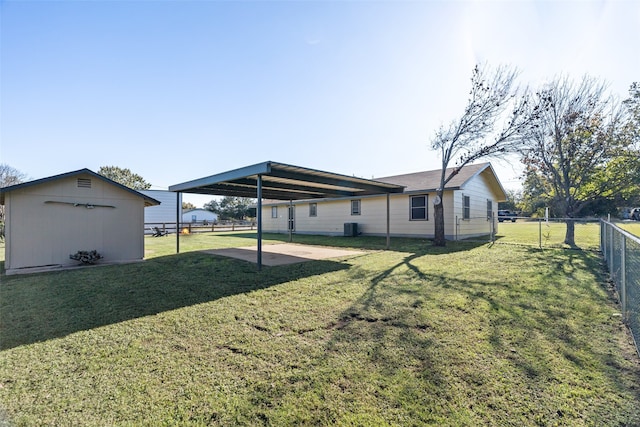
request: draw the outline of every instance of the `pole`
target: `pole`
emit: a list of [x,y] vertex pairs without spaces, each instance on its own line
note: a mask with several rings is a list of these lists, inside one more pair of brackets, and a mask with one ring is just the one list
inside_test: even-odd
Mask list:
[[176,253],[180,253],[179,230],[180,219],[181,213],[181,193],[177,191],[176,196],[177,196],[176,201]]
[[386,249],[389,250],[390,248],[390,195],[388,192],[386,195]]
[[257,261],[258,271],[261,271],[262,267],[262,176],[258,174],[257,179],[257,237]]
[[291,199],[289,204],[288,219],[289,237],[289,241],[291,244],[292,240],[292,236],[294,223],[295,220],[294,217],[293,204]]

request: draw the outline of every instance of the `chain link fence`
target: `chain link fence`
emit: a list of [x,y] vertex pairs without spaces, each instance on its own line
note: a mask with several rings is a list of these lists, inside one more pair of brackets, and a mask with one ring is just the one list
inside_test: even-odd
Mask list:
[[640,353],[640,239],[615,225],[606,221],[602,221],[600,236],[602,253],[615,286],[621,303],[623,320],[630,327],[639,355]]
[[[570,248],[596,251],[600,250],[600,230],[599,219],[589,218],[574,219],[570,218],[548,218],[511,217],[502,221],[496,220],[485,220],[474,219],[474,221],[456,219],[456,235],[459,241],[464,236],[476,233],[475,237],[464,239],[473,241],[492,242],[498,244],[512,244],[529,246],[541,248]],[[565,244],[567,228],[570,224],[573,228],[574,242],[573,246]]]

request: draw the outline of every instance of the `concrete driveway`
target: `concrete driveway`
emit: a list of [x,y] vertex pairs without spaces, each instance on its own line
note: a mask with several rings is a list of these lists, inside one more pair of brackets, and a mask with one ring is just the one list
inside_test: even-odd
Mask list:
[[[362,251],[350,250],[328,247],[316,246],[288,243],[280,244],[268,244],[262,246],[262,264],[269,266],[285,265],[315,260],[319,260],[343,257],[364,254]],[[206,253],[239,259],[257,264],[257,245],[244,247],[200,251]]]

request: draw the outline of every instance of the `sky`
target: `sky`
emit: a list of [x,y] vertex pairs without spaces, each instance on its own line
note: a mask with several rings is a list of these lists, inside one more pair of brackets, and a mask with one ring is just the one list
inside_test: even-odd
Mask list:
[[[606,81],[613,96],[624,99],[632,82],[640,80],[640,0],[578,1],[417,1],[152,1],[92,0],[58,1],[0,0],[0,161],[36,179],[85,168],[97,171],[102,165],[129,168],[158,189],[269,160],[366,178],[373,178],[440,168],[440,157],[430,146],[437,129],[460,116],[466,104],[472,69],[477,64],[514,66],[520,71],[518,83],[533,88],[562,75],[578,80],[586,74]],[[505,189],[519,189],[521,166],[517,158],[491,160]],[[200,206],[213,197],[184,195],[184,200]]]

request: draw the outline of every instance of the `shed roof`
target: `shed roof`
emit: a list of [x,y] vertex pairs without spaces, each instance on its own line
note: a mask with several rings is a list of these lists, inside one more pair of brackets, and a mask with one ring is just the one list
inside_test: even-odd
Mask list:
[[403,192],[403,186],[398,184],[371,180],[269,161],[237,169],[168,187],[170,191],[191,193],[256,198],[258,176],[262,176],[262,198],[277,200],[294,200],[339,197],[355,197],[374,194],[399,193]]
[[145,206],[149,206],[160,205],[159,201],[121,184],[85,168],[78,170],[69,172],[44,178],[26,182],[6,187],[0,188],[0,204],[4,204],[5,194],[12,191],[42,184],[53,181],[72,177],[84,174],[88,174],[94,177],[138,196],[145,200]]

